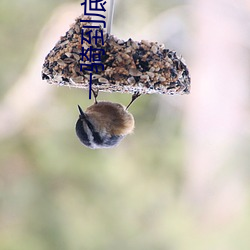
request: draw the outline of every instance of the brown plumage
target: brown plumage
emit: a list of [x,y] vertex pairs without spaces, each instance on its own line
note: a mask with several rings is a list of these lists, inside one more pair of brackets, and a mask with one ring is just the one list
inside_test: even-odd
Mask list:
[[116,103],[109,102],[105,101],[101,101],[99,102],[94,104],[86,109],[85,113],[96,129],[97,131],[102,132],[107,132],[108,134],[115,135],[126,135],[132,133],[134,128],[134,120],[133,116],[129,113],[123,105]]

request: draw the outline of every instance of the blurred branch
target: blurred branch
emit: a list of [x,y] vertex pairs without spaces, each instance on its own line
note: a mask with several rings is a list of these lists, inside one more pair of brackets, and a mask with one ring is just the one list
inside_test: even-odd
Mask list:
[[41,70],[45,57],[58,40],[60,36],[68,30],[70,24],[73,23],[75,18],[80,15],[82,10],[78,5],[72,4],[65,4],[56,10],[51,18],[45,26],[38,39],[35,50],[25,71],[9,90],[0,104],[0,138],[10,137],[21,130],[32,116],[36,113],[39,107],[39,112],[44,109],[43,106],[49,98],[53,88],[41,80]]
[[[220,222],[231,220],[233,215],[237,215],[245,201],[245,195],[242,178],[239,168],[237,151],[237,147],[241,142],[247,129],[245,107],[248,102],[247,97],[249,76],[248,56],[242,44],[246,43],[245,36],[245,18],[246,18],[243,1],[205,0],[193,0],[193,21],[196,25],[197,32],[193,42],[194,60],[191,68],[193,73],[192,82],[193,86],[192,93],[188,107],[187,126],[188,139],[187,150],[188,163],[187,168],[187,183],[185,192],[192,205],[196,210],[203,211],[202,218],[206,218],[206,222]],[[228,168],[225,175],[224,167]]]

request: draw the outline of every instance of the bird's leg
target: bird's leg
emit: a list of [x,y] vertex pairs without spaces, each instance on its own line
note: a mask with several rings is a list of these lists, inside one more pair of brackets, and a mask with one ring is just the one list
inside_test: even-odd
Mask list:
[[97,100],[98,95],[99,91],[99,90],[98,88],[95,92],[92,88],[91,90],[94,96],[95,102],[96,105],[98,103]]
[[134,92],[134,94],[132,96],[132,98],[129,104],[127,105],[126,110],[130,107],[133,102],[141,95],[139,91],[138,91]]

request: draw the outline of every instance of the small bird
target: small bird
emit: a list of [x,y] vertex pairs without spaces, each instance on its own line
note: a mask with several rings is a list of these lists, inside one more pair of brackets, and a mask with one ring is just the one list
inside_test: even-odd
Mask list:
[[95,103],[91,106],[87,108],[84,113],[82,109],[78,104],[79,114],[79,118],[77,121],[75,129],[76,129],[76,133],[81,142],[87,147],[92,149],[105,148],[110,148],[118,145],[121,140],[127,135],[133,132],[134,126],[134,119],[131,113],[130,114],[127,110],[132,103],[140,96],[139,91],[133,94],[131,102],[126,107],[118,103],[114,103],[106,101],[97,102],[98,91],[97,93],[92,90],[94,94],[95,99]]

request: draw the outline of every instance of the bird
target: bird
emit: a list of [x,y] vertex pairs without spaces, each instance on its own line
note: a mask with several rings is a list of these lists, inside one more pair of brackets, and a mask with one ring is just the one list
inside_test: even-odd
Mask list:
[[91,149],[110,148],[117,146],[121,141],[127,135],[132,133],[134,129],[135,123],[133,115],[127,110],[133,102],[141,95],[139,92],[135,92],[132,96],[132,100],[126,107],[121,104],[107,101],[97,101],[98,91],[96,92],[92,90],[95,100],[94,104],[87,108],[84,112],[78,104],[79,116],[75,126],[76,134],[83,145]]

